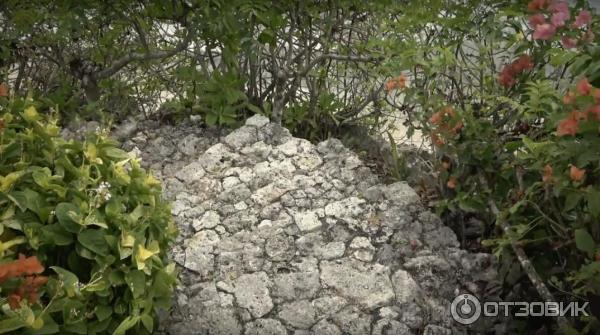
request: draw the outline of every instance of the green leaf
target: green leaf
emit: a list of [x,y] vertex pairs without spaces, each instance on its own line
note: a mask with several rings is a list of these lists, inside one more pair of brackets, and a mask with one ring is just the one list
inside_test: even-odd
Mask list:
[[208,113],[205,118],[206,118],[206,121],[207,125],[212,126],[216,125],[216,124],[218,120],[218,116],[216,113],[212,112],[210,113]]
[[144,272],[137,270],[133,270],[125,275],[125,280],[129,287],[135,298],[137,298],[143,295],[145,291],[146,278]]
[[485,206],[479,201],[475,199],[469,197],[465,197],[460,199],[459,198],[458,204],[459,208],[467,212],[474,212],[481,211]]
[[551,143],[547,141],[543,142],[535,142],[530,139],[524,136],[523,140],[523,144],[533,153],[538,153],[546,147],[552,144]]
[[146,260],[154,255],[159,253],[160,251],[159,245],[157,241],[152,241],[149,245],[147,250],[142,244],[138,244],[136,253],[135,258],[137,265],[138,270],[144,270],[146,267]]
[[108,229],[108,225],[100,219],[98,214],[96,213],[98,212],[94,212],[89,214],[89,215],[85,217],[83,224],[87,226],[91,225],[106,229]]
[[575,240],[577,248],[582,251],[587,253],[590,256],[592,256],[595,250],[595,243],[592,237],[588,232],[586,229],[578,229],[576,230],[575,231]]
[[106,290],[109,286],[108,280],[103,278],[99,278],[101,279],[96,279],[92,281],[83,287],[85,288],[81,289],[86,292],[97,292],[97,295],[101,295],[101,292],[105,292]]
[[86,316],[86,305],[82,302],[78,300],[74,299],[68,299],[63,306],[62,312],[63,316],[64,323],[67,325],[73,325],[72,331],[75,332],[80,333],[85,330],[85,324],[81,325],[84,323]]
[[588,63],[591,59],[592,58],[588,55],[580,55],[575,62],[573,62],[569,68],[573,76],[578,76],[581,72],[585,70]]
[[16,198],[12,195],[7,193],[4,193],[0,192],[0,197],[4,196],[14,203],[20,210],[24,212],[25,210],[26,212],[27,208],[23,202]]
[[576,207],[579,203],[582,198],[582,194],[578,192],[572,192],[568,193],[565,199],[565,203],[564,206],[563,211],[568,211]]
[[589,212],[597,219],[600,215],[600,191],[594,190],[586,194],[586,199],[588,207]]
[[127,316],[115,330],[112,335],[125,335],[127,331],[128,330],[133,327],[137,324],[139,320],[139,316]]
[[69,332],[72,333],[83,335],[87,335],[88,334],[86,324],[87,323],[83,320],[77,322],[69,324],[64,325],[63,328],[64,330]]
[[86,229],[79,234],[77,238],[80,243],[86,248],[97,254],[104,256],[108,255],[109,251],[108,243],[105,238],[105,231],[100,229]]
[[76,167],[73,164],[66,156],[61,156],[63,157],[59,157],[56,161],[57,166],[60,166],[66,170],[70,173],[77,177],[81,177],[82,176],[82,172]]
[[511,214],[515,214],[524,203],[525,205],[525,200],[522,200],[518,201],[513,205],[509,208],[509,213]]
[[154,322],[153,318],[149,315],[147,314],[143,314],[141,317],[141,319],[142,323],[149,333],[152,333],[154,328]]
[[23,327],[26,325],[19,317],[13,317],[1,320],[0,321],[0,334],[2,334],[14,331]]
[[109,280],[111,284],[111,285],[116,286],[121,285],[125,283],[125,280],[123,272],[118,270],[112,270],[109,275]]
[[20,203],[37,215],[39,219],[43,222],[47,220],[51,210],[51,208],[48,204],[45,198],[37,192],[28,188],[22,191],[16,191],[12,193],[12,194],[19,204]]
[[97,305],[94,313],[99,321],[102,321],[108,318],[112,315],[113,309],[112,311],[112,307],[105,305]]
[[276,41],[273,32],[267,29],[265,29],[260,33],[258,37],[258,41],[263,44],[267,44],[274,45]]
[[56,192],[63,199],[66,194],[66,189],[59,185],[52,183],[53,179],[50,169],[46,167],[42,169],[37,169],[32,172],[32,176],[36,184],[37,184],[45,190],[50,190]]
[[104,153],[106,156],[115,160],[124,160],[130,157],[128,155],[125,151],[114,147],[107,147],[109,148],[104,148]]
[[122,210],[122,205],[118,197],[112,197],[106,205],[105,208],[105,213],[107,217],[112,219],[116,218],[121,214]]
[[78,207],[70,203],[63,202],[58,204],[55,209],[55,213],[58,220],[61,225],[68,231],[72,233],[78,233],[82,229],[82,225],[80,224],[82,220],[79,209]]
[[59,224],[54,224],[50,225],[42,226],[42,230],[47,239],[49,239],[51,243],[59,246],[63,246],[71,244],[73,242],[73,238],[71,233],[67,231],[64,227]]
[[67,270],[57,266],[51,266],[50,268],[58,274],[61,281],[63,287],[66,291],[69,297],[74,296],[78,291],[78,285],[79,281],[77,276],[71,272]]
[[512,152],[516,150],[522,146],[522,142],[520,141],[510,141],[512,142],[507,142],[505,145],[505,147],[507,151]]
[[50,170],[47,168],[42,168],[44,169],[39,169],[32,172],[32,176],[34,180],[34,182],[43,188],[47,189],[49,184],[50,184]]
[[175,277],[169,274],[164,270],[159,270],[159,272],[157,273],[152,285],[152,291],[156,294],[162,296],[170,296],[171,288],[175,283],[176,281]]
[[129,213],[127,218],[128,222],[129,222],[133,224],[135,223],[143,216],[145,211],[144,207],[141,204],[137,206],[136,207],[131,213]]
[[587,77],[590,82],[593,82],[600,78],[600,62],[593,64],[591,64],[586,70]]
[[22,335],[37,335],[56,334],[60,332],[60,329],[57,323],[50,317],[48,313],[45,313],[41,318],[42,323],[43,321],[43,326],[39,329],[28,329],[22,333],[24,334]]
[[104,334],[105,331],[113,320],[110,318],[108,318],[102,321],[94,321],[90,323],[88,321],[88,334]]
[[258,107],[250,103],[247,103],[245,106],[245,108],[251,111],[256,114],[262,115],[263,111]]
[[25,120],[31,123],[32,123],[41,119],[41,116],[37,112],[35,107],[34,106],[30,106],[23,111],[22,115]]

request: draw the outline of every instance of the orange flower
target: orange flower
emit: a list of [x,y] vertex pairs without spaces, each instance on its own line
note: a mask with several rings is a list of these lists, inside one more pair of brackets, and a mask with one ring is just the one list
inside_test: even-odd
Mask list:
[[547,164],[543,169],[543,174],[542,179],[544,183],[546,183],[551,182],[553,175],[553,170],[551,166]]
[[389,80],[385,83],[385,87],[384,87],[386,91],[391,91],[395,89],[404,89],[406,86],[406,80],[407,80],[406,76],[402,75],[401,75],[397,77]]
[[588,108],[587,112],[593,116],[596,120],[600,121],[600,104],[594,106],[592,106]]
[[20,296],[16,294],[10,294],[8,297],[8,303],[11,309],[14,310],[19,308],[20,306],[20,301],[22,300],[21,296]]
[[577,132],[579,127],[578,120],[576,120],[572,118],[567,118],[560,121],[557,128],[557,135],[560,136],[567,136],[565,135],[575,136]]
[[[534,65],[533,61],[529,55],[521,55],[518,59],[514,60],[511,64],[507,64],[502,70],[499,75],[498,80],[501,85],[505,87],[509,87],[516,84],[515,76],[520,74],[524,71],[533,69]],[[537,21],[542,20],[539,25],[542,25],[544,19],[543,15],[535,15],[532,17],[532,21]],[[534,24],[535,22],[531,24],[536,28],[539,24]]]
[[389,92],[390,91],[394,89],[395,89],[395,81],[393,80],[388,80],[385,84],[385,90]]
[[577,111],[578,110],[573,110],[570,114],[570,116],[569,117],[575,120],[579,121],[586,120],[588,119],[588,115],[586,113]]
[[439,125],[441,122],[443,117],[443,113],[440,111],[438,111],[431,116],[429,120],[431,124]]
[[580,169],[573,165],[571,165],[570,168],[570,176],[571,180],[578,182],[583,180],[586,171],[584,169]]
[[575,101],[576,96],[575,92],[571,91],[568,91],[566,95],[563,98],[563,103],[567,105],[573,104]]
[[577,91],[578,91],[580,95],[584,95],[585,96],[590,94],[592,89],[592,87],[590,83],[588,82],[587,78],[582,78],[577,84]]
[[437,125],[441,124],[442,121],[445,116],[448,115],[453,118],[456,114],[454,110],[451,106],[446,106],[442,108],[437,112],[435,113],[429,119],[430,123]]
[[526,70],[530,70],[533,69],[534,65],[530,56],[528,55],[521,55],[519,58],[512,63],[512,67],[515,72],[519,73]]
[[442,146],[444,143],[443,139],[442,139],[435,133],[431,133],[431,138],[434,145],[440,147],[438,146]]
[[19,259],[9,263],[1,264],[0,267],[0,283],[9,278],[18,277],[23,275],[27,275],[38,274],[44,271],[44,268],[39,261],[36,256],[29,257],[27,258],[23,255],[19,255]]
[[565,120],[560,121],[557,129],[557,135],[560,136],[570,135],[575,136],[579,128],[579,122],[583,120],[587,120],[588,115],[586,113],[580,112],[574,109]]
[[499,75],[498,80],[498,81],[502,86],[507,87],[514,86],[512,85],[516,84],[516,80],[514,78],[514,74],[511,68],[507,66],[503,69]]
[[0,83],[0,97],[8,97],[9,93],[9,88],[7,84],[5,83]]
[[453,126],[452,132],[455,133],[459,132],[462,128],[463,127],[463,123],[462,121],[458,121],[454,127]]
[[406,76],[402,75],[401,75],[396,78],[397,88],[402,89],[406,88],[406,83],[407,79]]
[[442,108],[442,112],[445,116],[446,114],[452,117],[454,117],[456,114],[454,110],[451,106],[446,106]]
[[39,296],[38,289],[46,284],[49,278],[45,276],[27,276],[21,284],[11,295],[9,299],[13,299],[9,303],[12,309],[18,308],[21,300],[26,299],[29,304],[33,304],[37,303]]
[[533,0],[529,2],[528,6],[528,10],[533,12],[538,11],[545,8],[547,5],[547,4],[546,0]]
[[457,185],[457,181],[455,177],[450,177],[448,181],[447,182],[447,187],[451,189],[455,189]]

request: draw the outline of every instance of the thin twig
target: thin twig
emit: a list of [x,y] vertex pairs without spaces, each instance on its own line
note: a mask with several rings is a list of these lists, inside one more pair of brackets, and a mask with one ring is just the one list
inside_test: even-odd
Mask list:
[[[555,302],[556,300],[553,295],[546,286],[541,278],[531,263],[531,262],[523,249],[517,242],[512,239],[510,239],[511,246],[523,270],[527,275],[541,298],[548,302]],[[510,227],[501,217],[501,213],[493,199],[490,198],[488,203],[490,208],[496,219],[496,223],[499,224],[503,231],[508,237],[511,234]],[[558,324],[561,329],[564,329],[571,326],[569,322],[564,316],[560,316],[556,319]],[[479,179],[482,185],[487,192],[491,191],[484,176],[480,174]]]

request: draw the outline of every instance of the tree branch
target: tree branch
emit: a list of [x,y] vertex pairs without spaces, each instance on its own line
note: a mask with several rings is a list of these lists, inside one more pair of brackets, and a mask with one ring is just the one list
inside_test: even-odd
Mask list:
[[149,49],[149,48],[144,31],[139,22],[137,17],[132,19],[132,21],[134,28],[138,35],[140,42],[146,51],[150,50]]
[[184,39],[174,48],[170,50],[163,50],[145,53],[131,52],[113,63],[111,66],[96,73],[94,77],[98,80],[107,78],[113,75],[130,63],[136,61],[144,61],[168,58],[184,50],[191,42],[192,34],[189,29]]
[[[554,302],[556,300],[544,283],[542,279],[534,268],[522,247],[515,241],[511,239],[510,242],[512,248],[523,270],[527,275],[541,298],[548,302]],[[500,211],[493,200],[490,197],[489,206],[492,212],[496,216],[496,220],[504,232],[508,237],[511,232],[510,227],[500,216]],[[560,328],[565,329],[570,326],[569,321],[563,316],[558,316],[557,321]],[[488,184],[483,175],[479,174],[479,180],[486,191],[490,192]]]
[[350,61],[355,62],[368,62],[377,63],[383,60],[385,58],[382,56],[364,56],[346,55],[334,54],[328,53],[330,54],[323,54],[318,56],[304,68],[296,72],[294,76],[304,76],[315,66],[319,63],[325,60]]

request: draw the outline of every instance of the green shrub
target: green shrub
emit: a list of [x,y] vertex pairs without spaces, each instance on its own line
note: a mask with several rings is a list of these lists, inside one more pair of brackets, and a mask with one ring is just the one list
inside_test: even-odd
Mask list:
[[[598,35],[599,18],[586,10],[582,1],[571,7],[565,2],[531,1],[528,9],[524,2],[469,2],[449,9],[442,15],[423,6],[420,15],[416,13],[398,21],[398,57],[389,61],[396,69],[392,75],[411,74],[411,84],[390,93],[403,96],[401,108],[411,108],[410,119],[413,125],[431,139],[441,197],[437,205],[441,213],[456,213],[490,223],[481,237],[485,246],[500,258],[500,274],[507,288],[523,287],[526,291],[514,292],[530,300],[589,301],[593,315],[563,320],[556,318],[563,334],[597,334],[600,330],[596,304],[600,293],[600,154],[600,49]],[[425,44],[413,30],[426,29],[416,23],[436,25],[436,31]],[[538,321],[530,318],[514,333],[532,333],[541,328]],[[402,28],[414,29],[405,33]]]
[[[37,112],[34,102],[15,99],[10,102],[2,98],[0,128],[0,333],[15,332],[22,334],[123,334],[127,333],[148,334],[154,329],[157,309],[169,307],[173,287],[176,282],[174,264],[167,264],[166,252],[177,233],[171,217],[169,205],[162,200],[160,183],[141,167],[138,159],[117,148],[117,144],[102,133],[91,134],[84,142],[60,138],[56,117]],[[15,261],[19,254],[36,257],[44,268],[35,268],[35,257]]]

